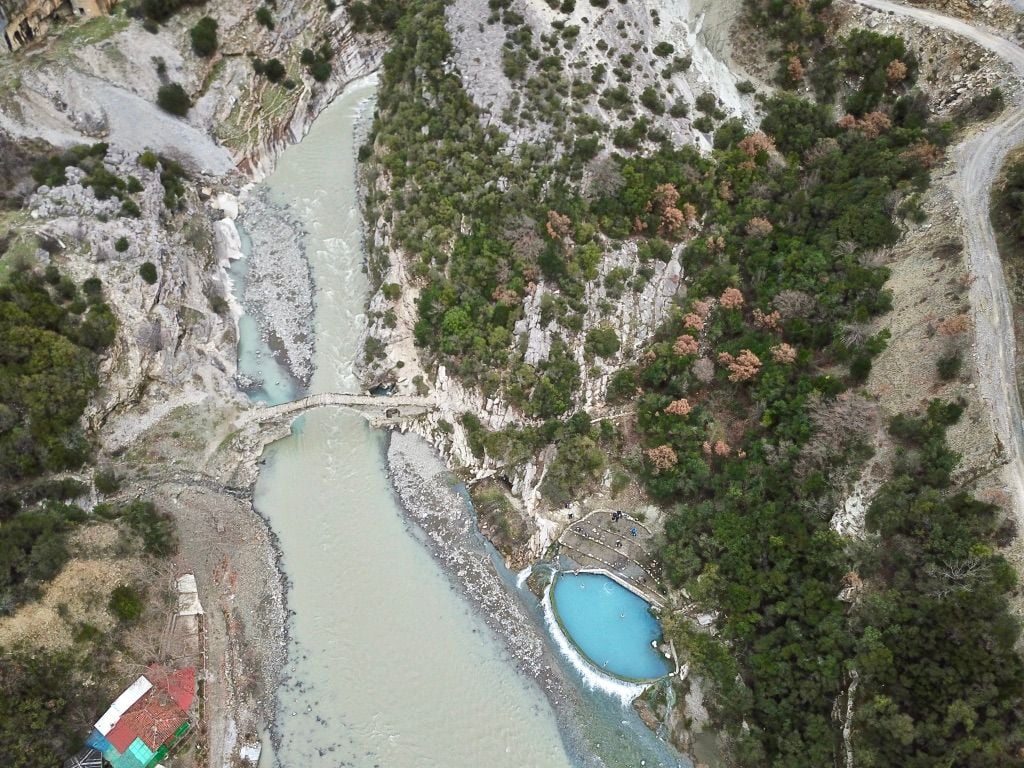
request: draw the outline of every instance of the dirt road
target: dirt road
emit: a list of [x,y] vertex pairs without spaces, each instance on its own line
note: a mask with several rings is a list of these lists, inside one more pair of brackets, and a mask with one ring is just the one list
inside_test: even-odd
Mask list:
[[[1002,444],[1008,460],[1003,477],[1013,497],[1018,523],[1024,523],[1024,420],[1015,371],[1016,346],[1011,302],[990,218],[990,191],[1008,152],[1024,143],[1024,106],[1011,104],[996,123],[953,149],[958,171],[952,182],[964,222],[964,237],[972,279],[970,297],[976,333],[975,350],[981,396],[990,409],[995,432]],[[884,0],[854,0],[862,6],[914,19],[927,26],[941,28],[962,36],[991,51],[1008,63],[1020,76],[1024,78],[1024,49],[1006,39],[973,27],[966,22],[925,9],[906,6]]]

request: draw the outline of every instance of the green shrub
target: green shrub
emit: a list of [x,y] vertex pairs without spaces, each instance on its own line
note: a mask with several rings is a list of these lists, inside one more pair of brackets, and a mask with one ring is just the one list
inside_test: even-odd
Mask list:
[[127,624],[135,621],[140,617],[143,611],[142,596],[138,590],[128,585],[122,585],[117,587],[112,591],[108,605],[109,611],[121,622]]
[[689,113],[689,105],[684,99],[676,99],[669,109],[670,116],[674,118],[685,118]]
[[262,5],[257,10],[255,16],[257,22],[261,25],[270,30],[275,29],[275,24],[271,10],[268,6]]
[[657,115],[663,114],[665,110],[665,104],[658,92],[655,88],[649,86],[640,94],[640,101],[648,110]]
[[394,30],[397,26],[410,0],[350,0],[346,5],[348,15],[354,30],[358,32],[366,32]]
[[152,262],[146,261],[139,267],[139,275],[147,284],[152,285],[156,283],[158,278],[158,275],[156,267]]
[[186,192],[184,181],[187,177],[185,170],[179,163],[165,156],[160,156],[159,160],[162,168],[160,175],[161,184],[164,190],[164,196],[163,200],[165,207],[169,210],[179,209]]
[[281,61],[276,58],[265,61],[255,57],[253,60],[254,72],[265,77],[273,83],[279,83],[285,78],[286,70]]
[[962,354],[958,351],[953,351],[937,359],[937,372],[940,379],[944,381],[948,381],[953,379],[959,374],[962,364]]
[[668,42],[662,41],[657,44],[653,49],[653,52],[656,56],[663,57],[673,54],[675,50],[674,46]]
[[[207,0],[141,0],[140,9],[148,22],[164,22],[184,7],[204,4]],[[146,28],[150,31],[154,31],[158,29],[154,23]]]
[[218,25],[216,20],[208,16],[203,16],[190,31],[190,36],[193,50],[199,57],[210,57],[215,53],[218,47],[218,39],[217,35]]
[[192,105],[190,98],[182,86],[177,83],[168,83],[159,88],[157,96],[157,103],[159,107],[170,114],[180,117],[186,116]]
[[139,155],[138,160],[140,165],[150,171],[155,172],[158,164],[158,156],[152,151],[147,150]]
[[95,471],[94,476],[94,485],[96,489],[100,494],[107,495],[113,494],[120,490],[121,484],[120,479],[114,471],[109,469],[100,469]]
[[129,198],[121,200],[120,214],[126,217],[137,218],[141,216],[141,209],[135,201]]
[[115,251],[119,253],[123,253],[127,251],[129,247],[129,242],[127,237],[121,235],[115,242]]
[[703,115],[693,120],[692,125],[695,129],[703,133],[712,133],[714,130],[714,123],[712,119],[706,115]]
[[148,554],[160,557],[165,557],[176,553],[178,545],[174,522],[168,514],[159,512],[152,502],[134,501],[122,510],[122,518],[135,533],[142,539],[144,551]]
[[620,346],[620,342],[616,332],[612,327],[598,327],[590,328],[587,333],[585,346],[588,352],[599,357],[606,358],[614,356],[619,350]]
[[303,50],[300,56],[300,62],[305,66],[312,77],[318,82],[324,82],[329,79],[332,69],[331,61],[333,57],[334,53],[330,45],[325,43],[317,51],[307,48]]
[[712,92],[704,92],[697,96],[694,103],[696,108],[701,112],[715,119],[722,119],[725,115],[719,110],[717,97]]

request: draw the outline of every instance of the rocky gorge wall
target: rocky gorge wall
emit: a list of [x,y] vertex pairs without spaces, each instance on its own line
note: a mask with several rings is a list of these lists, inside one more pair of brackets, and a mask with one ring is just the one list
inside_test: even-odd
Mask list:
[[[40,188],[13,222],[19,232],[57,244],[34,254],[38,262],[52,261],[78,281],[97,276],[119,321],[116,339],[101,363],[101,390],[85,416],[100,449],[97,459],[123,477],[126,495],[151,500],[175,517],[181,538],[179,567],[195,572],[208,619],[208,656],[201,735],[210,765],[237,764],[241,754],[252,756],[258,733],[274,718],[275,694],[285,660],[287,612],[284,587],[271,531],[253,509],[250,497],[263,447],[282,435],[279,431],[236,433],[233,419],[249,405],[236,386],[237,315],[231,309],[227,262],[240,245],[234,223],[245,188],[270,171],[280,151],[301,137],[347,83],[376,69],[384,47],[380,38],[354,38],[340,10],[329,16],[320,0],[297,0],[278,4],[279,22],[273,32],[260,27],[239,4],[211,0],[198,12],[175,17],[153,34],[118,14],[71,27],[35,46],[30,57],[14,56],[0,60],[0,130],[16,138],[42,139],[58,147],[103,141],[109,145],[103,168],[120,179],[136,178],[142,189],[132,194],[139,215],[120,215],[120,199],[101,199],[83,172],[69,167],[66,185]],[[221,48],[214,60],[198,59],[189,48],[187,29],[203,13],[218,19]],[[148,149],[183,165],[186,175],[177,203],[167,206],[161,172],[140,164],[139,154]],[[269,84],[253,72],[247,53],[281,56],[300,82],[292,92]],[[311,305],[306,272],[306,299],[265,308],[264,329],[281,325],[306,333]],[[327,39],[336,50],[330,79],[316,84],[298,64],[300,50]],[[156,89],[167,80],[182,83],[195,102],[186,120],[174,118],[156,108]],[[290,347],[295,368],[308,370],[310,349]],[[156,266],[156,281],[150,284],[138,274],[145,261]]]

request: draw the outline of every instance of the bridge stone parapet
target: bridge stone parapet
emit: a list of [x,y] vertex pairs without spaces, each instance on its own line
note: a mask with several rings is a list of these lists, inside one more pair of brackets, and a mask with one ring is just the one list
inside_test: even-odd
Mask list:
[[393,425],[418,417],[434,409],[437,405],[432,398],[426,397],[395,395],[387,396],[377,396],[362,394],[336,393],[317,393],[293,401],[275,405],[254,407],[246,413],[244,418],[247,423],[260,424],[281,421],[313,409],[324,407],[337,407],[347,409],[360,414],[375,426]]

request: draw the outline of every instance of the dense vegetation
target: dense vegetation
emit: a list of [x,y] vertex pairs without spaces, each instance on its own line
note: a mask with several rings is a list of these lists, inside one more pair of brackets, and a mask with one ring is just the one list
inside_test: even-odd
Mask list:
[[39,768],[43,766],[57,766],[80,749],[83,736],[88,730],[88,726],[108,703],[104,686],[79,684],[83,673],[99,676],[109,671],[111,650],[91,645],[88,651],[81,647],[55,654],[37,654],[21,651],[3,654],[0,666],[0,743],[4,748],[6,763],[14,768]]
[[[828,525],[840,493],[870,450],[864,433],[878,418],[877,407],[859,391],[888,335],[871,331],[871,320],[890,309],[886,272],[870,254],[898,240],[901,219],[922,220],[919,200],[954,128],[930,122],[925,96],[914,88],[918,64],[902,39],[861,29],[839,39],[826,37],[825,3],[756,5],[755,17],[780,42],[780,85],[811,87],[817,102],[785,92],[764,100],[761,132],[724,117],[710,93],[696,103],[702,130],[715,130],[712,156],[673,146],[643,118],[611,133],[579,113],[564,115],[556,143],[506,150],[506,136],[486,126],[450,68],[451,43],[443,23],[444,0],[386,4],[387,24],[363,20],[364,28],[394,27],[394,46],[385,60],[375,130],[362,154],[390,184],[391,198],[371,197],[369,204],[390,214],[394,241],[410,254],[413,274],[422,281],[416,339],[428,357],[489,394],[499,393],[537,420],[530,426],[489,433],[471,413],[462,418],[473,452],[516,464],[553,442],[559,447],[542,492],[561,505],[584,490],[625,444],[612,426],[597,432],[573,414],[581,371],[557,337],[546,360],[527,366],[512,332],[524,299],[541,281],[559,293],[545,295],[540,310],[569,334],[581,331],[585,292],[604,253],[633,238],[643,261],[668,260],[681,243],[689,291],[641,361],[612,378],[609,399],[636,400],[643,452],[624,461],[671,511],[662,558],[667,579],[719,614],[717,637],[683,627],[675,630],[699,670],[713,683],[711,702],[739,765],[818,766],[835,764],[843,744],[832,710],[858,676],[854,749],[865,765],[932,765],[940,753],[958,765],[1016,765],[1020,695],[1013,627],[1002,596],[1013,583],[1003,562],[991,554],[994,510],[946,488],[953,461],[941,436],[956,407],[932,406],[927,417],[899,419],[891,429],[907,450],[869,517],[882,545],[853,553]],[[628,90],[617,86],[598,94],[577,82],[556,84],[563,60],[535,49],[532,34],[501,0],[489,6],[510,32],[505,71],[542,110],[547,88],[627,110]],[[968,595],[930,594],[934,568],[974,556],[983,564],[974,586],[989,595],[960,616],[951,615]],[[584,348],[593,358],[615,355],[620,341],[600,326],[585,333]],[[937,540],[896,509],[930,509],[947,534]],[[863,600],[852,610],[836,596],[857,569],[865,583]],[[604,279],[612,292],[643,287],[644,269]],[[944,631],[959,637],[973,622],[982,628],[977,641],[941,644]],[[640,104],[655,115],[667,108],[657,89],[647,89]],[[912,659],[896,647],[908,633],[915,634]],[[955,376],[960,360],[941,361],[939,375]],[[991,677],[1001,664],[1009,671],[1006,686]],[[977,107],[987,115],[998,94]],[[592,184],[579,191],[584,169]]]
[[8,482],[79,466],[89,457],[89,446],[78,425],[79,418],[97,383],[97,354],[112,342],[117,324],[108,306],[104,303],[98,280],[85,281],[81,289],[53,268],[42,272],[31,270],[16,271],[0,289],[0,410],[0,482]]
[[1010,239],[1015,250],[1019,250],[1024,242],[1024,159],[1017,159],[1007,164],[1003,171],[1003,182],[994,199],[996,223]]
[[[13,239],[25,246],[16,255],[6,254],[0,289],[0,617],[5,621],[21,607],[41,597],[50,582],[76,554],[73,543],[75,533],[99,520],[117,525],[119,553],[141,552],[158,557],[174,553],[177,543],[173,522],[151,504],[140,501],[98,504],[90,514],[77,503],[91,494],[89,484],[52,473],[85,471],[93,451],[81,424],[82,416],[98,385],[98,358],[113,341],[118,325],[95,276],[77,284],[53,263],[39,268],[33,255],[41,249],[56,263],[64,246],[54,238],[6,231],[0,239],[5,250]],[[80,748],[89,725],[111,698],[110,684],[123,672],[125,648],[120,631],[108,633],[84,621],[71,621],[72,612],[63,604],[57,611],[71,635],[71,643],[57,652],[29,644],[0,647],[0,752],[13,768],[59,765]],[[135,177],[119,178],[105,165],[106,144],[56,151],[42,146],[34,164],[20,163],[23,178],[11,180],[20,189],[67,183],[69,167],[78,167],[98,199],[120,198],[123,213],[136,204],[131,196],[143,188]],[[107,605],[123,627],[138,619],[143,607],[142,592],[133,584],[120,584]],[[169,185],[181,187],[181,168],[155,156],[139,160],[153,171],[163,162]],[[107,469],[92,476],[98,493],[117,494],[119,479]],[[119,253],[128,250],[127,240],[114,246]]]
[[893,418],[888,430],[900,444],[891,479],[875,495],[867,515],[867,528],[878,536],[877,544],[860,552],[859,574],[870,585],[851,616],[858,644],[850,669],[859,673],[854,750],[858,765],[922,768],[939,764],[977,767],[1024,766],[1024,663],[1015,648],[1020,626],[1007,607],[1007,594],[1016,584],[1015,572],[994,547],[1007,545],[1014,535],[1013,526],[1002,523],[995,506],[978,501],[952,484],[950,474],[959,459],[945,446],[944,430],[961,416],[961,406],[933,401],[922,416]]

